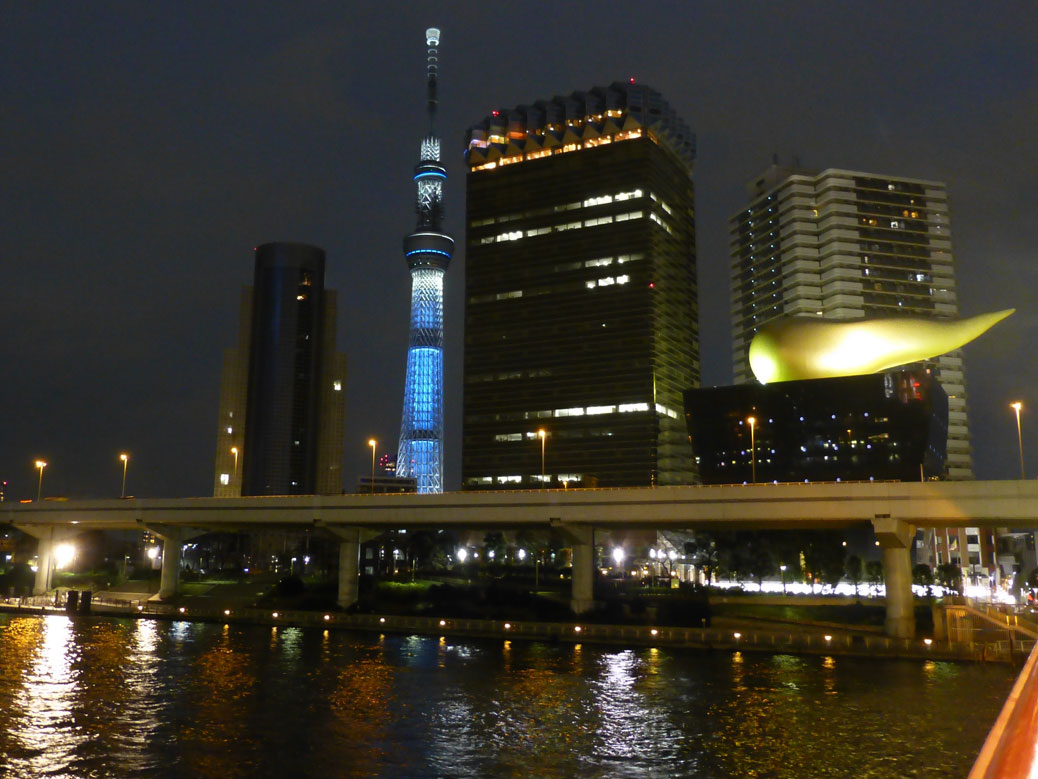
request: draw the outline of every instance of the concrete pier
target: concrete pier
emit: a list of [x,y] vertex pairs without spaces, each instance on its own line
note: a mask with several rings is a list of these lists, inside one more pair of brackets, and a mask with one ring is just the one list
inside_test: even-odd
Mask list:
[[51,527],[51,532],[44,537],[38,537],[37,556],[37,568],[32,595],[43,595],[50,589],[52,568],[53,567],[54,529]]
[[894,638],[913,638],[915,634],[915,623],[910,551],[915,533],[914,527],[906,522],[888,517],[876,517],[873,521],[874,532],[883,552],[883,569],[886,592],[886,605],[885,634]]
[[345,609],[356,604],[358,599],[359,583],[359,577],[360,531],[355,528],[352,533],[352,538],[344,539],[340,536],[337,604]]
[[587,525],[566,526],[565,531],[572,549],[572,559],[571,608],[575,614],[579,615],[590,611],[594,605],[594,529]]
[[180,567],[182,543],[182,536],[179,528],[165,528],[160,532],[156,530],[152,531],[162,539],[162,549],[160,586],[158,594],[159,599],[164,600],[175,597],[180,591]]

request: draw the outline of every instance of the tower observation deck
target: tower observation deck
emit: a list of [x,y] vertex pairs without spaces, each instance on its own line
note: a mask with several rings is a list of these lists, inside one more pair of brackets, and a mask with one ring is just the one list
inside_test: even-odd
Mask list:
[[421,141],[420,160],[415,169],[417,225],[415,231],[404,238],[404,253],[412,278],[411,316],[403,408],[397,463],[397,476],[416,479],[418,493],[442,493],[443,385],[443,278],[453,252],[454,240],[441,230],[443,215],[442,200],[446,171],[440,161],[440,140],[435,134],[439,30],[431,27],[426,32],[427,58],[427,112],[429,120],[428,134]]

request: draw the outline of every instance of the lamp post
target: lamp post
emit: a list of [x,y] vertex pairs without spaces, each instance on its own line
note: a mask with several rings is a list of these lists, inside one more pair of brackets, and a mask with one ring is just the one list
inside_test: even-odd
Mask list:
[[370,489],[371,494],[374,494],[374,475],[376,450],[377,440],[372,438],[368,442],[368,444],[371,448],[371,466]]
[[39,471],[39,476],[37,498],[36,497],[37,502],[41,501],[43,472],[48,463],[39,459],[35,461],[35,466]]
[[129,455],[126,453],[120,453],[119,458],[122,462],[123,466],[121,495],[121,499],[125,499],[126,495],[126,483]]
[[237,473],[238,459],[239,451],[238,447],[234,446],[235,447],[231,447],[230,451],[233,455],[234,459],[234,466],[233,473],[235,477]]
[[781,577],[783,594],[786,594],[785,575],[787,568],[786,564],[782,564],[778,567],[780,567],[780,575]]
[[746,419],[750,427],[751,439],[751,483],[756,483],[755,451],[755,425],[756,421],[755,417],[751,416]]
[[543,428],[537,431],[537,434],[541,442],[541,486],[544,487],[545,481],[545,456],[546,432]]
[[1010,404],[1010,407],[1015,411],[1017,427],[1018,437],[1020,472],[1020,476],[1021,480],[1026,479],[1024,461],[1022,442],[1021,421],[1020,415],[1022,408],[1022,404],[1019,400]]

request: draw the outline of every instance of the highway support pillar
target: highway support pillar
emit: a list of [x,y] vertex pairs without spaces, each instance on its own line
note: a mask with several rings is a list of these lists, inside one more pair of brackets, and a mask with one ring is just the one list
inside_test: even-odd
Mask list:
[[180,566],[183,543],[190,538],[200,535],[201,531],[194,530],[179,526],[149,524],[145,527],[163,541],[162,550],[160,584],[158,595],[159,600],[169,600],[180,594]]
[[594,606],[594,528],[589,525],[566,525],[562,526],[553,524],[554,528],[562,532],[571,548],[572,556],[571,608],[575,615],[579,615],[589,612]]
[[363,541],[367,540],[367,532],[358,527],[349,527],[322,525],[330,532],[340,540],[337,603],[340,608],[347,609],[357,603],[359,592],[359,564],[360,546]]
[[876,516],[873,521],[875,535],[883,553],[883,568],[886,593],[886,607],[885,632],[889,637],[910,639],[915,637],[915,623],[910,551],[915,535],[915,528],[906,522],[889,517]]
[[22,523],[15,523],[16,528],[37,539],[37,566],[32,593],[36,595],[43,595],[50,589],[55,564],[54,559],[54,550],[56,546],[74,536],[76,532],[72,529],[56,526],[35,526]]
[[38,541],[37,550],[37,568],[32,592],[34,596],[45,594],[50,589],[53,564],[53,549],[56,544],[54,540],[54,529],[52,526],[49,533],[37,537]]

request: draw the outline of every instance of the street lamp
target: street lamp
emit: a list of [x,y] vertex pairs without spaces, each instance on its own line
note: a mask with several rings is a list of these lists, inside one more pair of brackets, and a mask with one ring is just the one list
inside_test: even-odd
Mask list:
[[122,483],[121,494],[121,499],[125,499],[126,495],[126,483],[127,471],[129,456],[127,453],[122,453],[118,456],[123,465]]
[[43,471],[48,464],[46,461],[40,460],[39,459],[35,461],[35,466],[39,471],[39,476],[37,498],[37,502],[41,501],[42,485]]
[[1020,413],[1022,408],[1022,403],[1017,401],[1010,404],[1010,407],[1015,411],[1018,435],[1019,456],[1021,480],[1026,479],[1024,461],[1022,442],[1021,421]]
[[543,428],[537,431],[537,434],[541,442],[541,484],[543,489],[545,481],[545,456],[546,432]]
[[374,475],[376,450],[377,440],[372,438],[368,442],[368,444],[371,448],[371,475],[370,482],[371,494],[374,494]]
[[784,564],[780,564],[780,575],[781,577],[783,594],[786,594],[785,573],[788,567]]
[[234,469],[233,471],[235,478],[237,473],[238,459],[239,451],[238,447],[234,446],[230,450],[234,457]]
[[755,425],[756,421],[755,417],[751,416],[746,419],[750,427],[751,439],[751,483],[756,483],[755,451]]

